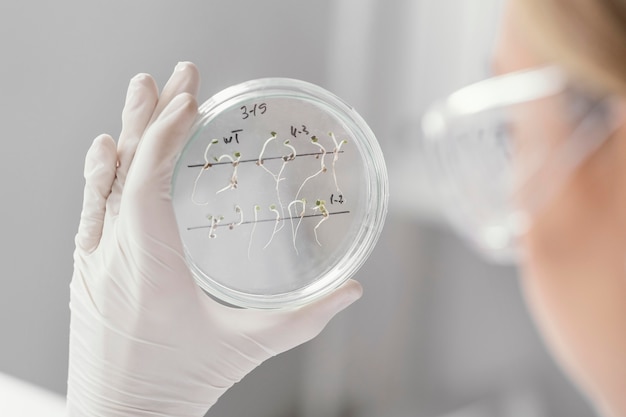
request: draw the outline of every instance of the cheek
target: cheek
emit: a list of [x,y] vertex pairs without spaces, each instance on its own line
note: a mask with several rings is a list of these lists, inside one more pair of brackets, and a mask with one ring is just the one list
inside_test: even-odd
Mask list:
[[608,396],[622,400],[626,373],[624,354],[626,350],[626,302],[626,182],[626,170],[621,162],[626,155],[625,137],[606,143],[576,174],[557,197],[553,199],[538,218],[523,242],[527,257],[523,263],[523,285],[529,306],[547,341],[569,372],[592,394]]
[[585,265],[592,268],[614,267],[617,261],[622,268],[626,267],[626,244],[625,240],[626,220],[626,174],[621,155],[626,156],[625,140],[613,140],[608,142],[581,166],[536,216],[533,226],[522,241],[527,257],[527,261],[535,268],[552,270],[556,273],[564,273],[571,268],[579,270]]

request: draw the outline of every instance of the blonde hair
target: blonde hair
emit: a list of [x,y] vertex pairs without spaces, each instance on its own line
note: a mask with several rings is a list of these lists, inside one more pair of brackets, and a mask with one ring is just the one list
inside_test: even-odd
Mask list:
[[575,76],[600,89],[626,95],[626,0],[517,0],[519,16],[525,35],[547,58],[561,64]]

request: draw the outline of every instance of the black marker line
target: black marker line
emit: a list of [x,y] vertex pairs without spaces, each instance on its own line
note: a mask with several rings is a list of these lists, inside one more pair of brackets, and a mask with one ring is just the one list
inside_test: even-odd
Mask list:
[[[307,156],[316,156],[332,154],[334,152],[330,151],[325,153],[320,152],[300,154],[296,154],[295,158]],[[212,163],[209,163],[210,167],[220,165],[232,165],[234,162],[216,162]],[[277,157],[270,157],[262,158],[262,161],[273,160],[287,158],[290,156],[279,156]],[[258,162],[258,158],[254,159],[240,160],[237,162],[242,163]],[[188,168],[194,168],[203,167],[208,164],[197,164],[187,165]],[[338,153],[343,153],[345,152],[340,150]]]
[[[268,222],[276,222],[278,219],[263,219],[255,221],[245,221],[239,224],[235,222],[231,223],[219,224],[214,226],[210,225],[189,227],[186,229],[189,231],[214,227],[216,228],[221,227],[228,227],[233,224],[239,225]],[[278,221],[293,220],[303,218],[322,217],[324,214],[309,214],[311,215],[300,216],[296,216],[279,218]],[[331,216],[333,215],[348,214],[351,212],[349,211],[341,211],[337,212],[329,212],[328,215]]]

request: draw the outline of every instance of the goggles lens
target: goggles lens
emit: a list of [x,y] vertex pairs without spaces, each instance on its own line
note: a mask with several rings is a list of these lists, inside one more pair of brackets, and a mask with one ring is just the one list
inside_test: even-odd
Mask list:
[[499,262],[515,262],[521,255],[518,243],[519,237],[529,228],[533,218],[558,190],[576,168],[611,135],[616,126],[613,120],[610,99],[589,94],[574,86],[558,67],[545,67],[495,77],[464,88],[432,106],[423,116],[422,127],[433,183],[441,197],[442,210],[455,229],[490,259]]

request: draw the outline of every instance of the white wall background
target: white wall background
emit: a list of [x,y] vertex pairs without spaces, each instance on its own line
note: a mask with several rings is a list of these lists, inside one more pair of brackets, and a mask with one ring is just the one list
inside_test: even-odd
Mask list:
[[52,2],[7,0],[0,3],[0,122],[2,138],[0,173],[0,263],[3,273],[0,282],[0,371],[63,394],[65,390],[69,312],[68,307],[74,235],[81,205],[83,157],[92,139],[103,131],[117,135],[127,80],[137,72],[151,72],[162,86],[178,60],[196,61],[202,73],[201,101],[228,85],[269,75],[300,78],[328,88],[356,107],[377,133],[389,164],[393,208],[380,245],[359,275],[366,291],[363,299],[334,321],[315,341],[268,361],[225,395],[208,416],[427,417],[579,417],[593,415],[586,404],[562,376],[544,350],[524,308],[512,269],[485,265],[438,222],[424,173],[416,128],[419,114],[429,101],[481,76],[488,64],[488,51],[497,26],[500,0],[283,0],[97,1],[69,0]]

